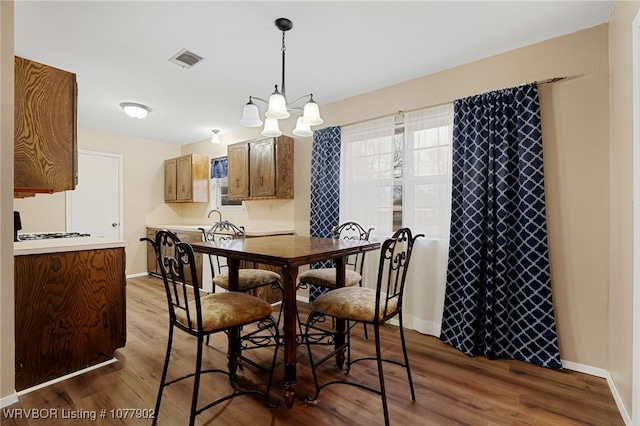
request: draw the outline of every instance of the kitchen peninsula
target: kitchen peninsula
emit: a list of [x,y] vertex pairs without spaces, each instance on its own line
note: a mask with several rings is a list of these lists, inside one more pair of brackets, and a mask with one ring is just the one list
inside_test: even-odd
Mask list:
[[20,391],[112,359],[116,349],[124,346],[126,340],[125,277],[125,241],[94,237],[78,237],[14,242],[15,296],[16,382],[16,390]]

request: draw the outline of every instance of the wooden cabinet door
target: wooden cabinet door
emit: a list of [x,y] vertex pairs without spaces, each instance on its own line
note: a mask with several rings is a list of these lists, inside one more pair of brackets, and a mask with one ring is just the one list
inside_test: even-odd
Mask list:
[[192,199],[192,156],[187,154],[186,156],[178,157],[176,161],[176,199],[179,201],[187,201]]
[[[174,232],[181,242],[198,242],[202,241],[202,235],[200,231],[195,232]],[[202,259],[203,257],[201,253],[194,253],[194,257],[196,269],[198,277],[198,287],[202,289],[202,275],[203,263]],[[185,272],[185,281],[189,284],[193,285],[193,279],[190,270],[186,269]]]
[[210,164],[208,155],[189,154],[183,156],[165,160],[165,202],[208,202],[209,197]]
[[279,199],[293,199],[294,197],[294,140],[291,138],[286,136],[282,136],[277,138],[275,154],[276,160],[276,197]]
[[116,349],[124,346],[126,341],[125,248],[111,248],[107,249],[14,256],[15,284],[15,371],[16,390],[22,390],[111,359]]
[[[150,274],[155,274],[158,272],[157,267],[157,259],[154,247],[150,243],[146,242],[147,246],[147,269]],[[156,231],[147,229],[146,237],[155,242],[156,236]]]
[[239,200],[256,199],[293,199],[293,160],[294,149],[293,138],[282,136],[276,139],[272,138],[259,139],[231,145],[227,149],[228,159],[228,183],[229,199]]
[[251,197],[270,197],[276,195],[276,189],[275,180],[276,176],[275,163],[275,147],[273,139],[266,139],[257,141],[250,143],[249,151],[250,157],[249,161],[250,167],[250,176],[249,180],[250,186],[250,193]]
[[75,189],[77,182],[77,87],[75,74],[15,56],[14,105],[14,193],[19,196],[30,193],[49,193]]
[[176,189],[177,177],[177,163],[176,159],[171,159],[164,162],[164,197],[165,201],[176,201],[177,193]]
[[247,143],[232,144],[228,148],[228,195],[229,199],[244,199],[249,197],[249,144]]

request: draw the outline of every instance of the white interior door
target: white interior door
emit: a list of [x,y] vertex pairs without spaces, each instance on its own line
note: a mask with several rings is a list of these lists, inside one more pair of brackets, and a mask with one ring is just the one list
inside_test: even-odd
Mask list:
[[67,232],[73,232],[88,233],[92,236],[102,236],[108,238],[123,239],[122,178],[122,155],[85,151],[80,150],[78,154],[78,184],[75,190],[67,192],[67,215]]

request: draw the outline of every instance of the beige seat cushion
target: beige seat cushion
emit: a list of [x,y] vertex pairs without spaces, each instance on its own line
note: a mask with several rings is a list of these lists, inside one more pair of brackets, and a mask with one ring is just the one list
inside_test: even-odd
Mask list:
[[[306,271],[299,275],[300,282],[331,288],[336,288],[336,268],[320,268]],[[357,284],[362,280],[362,276],[358,272],[348,269],[345,272],[345,287],[353,286]]]
[[[359,287],[346,287],[330,291],[316,298],[311,304],[312,310],[331,316],[350,320],[371,322],[374,320],[375,310],[376,290],[365,288]],[[397,298],[390,299],[387,311],[389,314],[397,309]],[[380,304],[380,318],[384,317],[384,306],[386,295],[382,293]]]
[[[260,269],[239,269],[239,291],[246,291],[261,286],[281,281],[281,276],[277,273],[272,271]],[[224,273],[218,275],[213,278],[213,283],[218,286],[228,290],[229,288],[229,278],[228,273]]]
[[[270,304],[256,297],[245,293],[234,292],[219,293],[211,294],[201,298],[202,315],[203,325],[203,331],[208,332],[221,330],[250,323],[268,317],[272,312],[272,308]],[[195,300],[189,303],[189,311],[193,316],[191,318],[191,325],[188,324],[185,310],[176,310],[176,317],[177,321],[184,325],[193,329],[197,328]]]

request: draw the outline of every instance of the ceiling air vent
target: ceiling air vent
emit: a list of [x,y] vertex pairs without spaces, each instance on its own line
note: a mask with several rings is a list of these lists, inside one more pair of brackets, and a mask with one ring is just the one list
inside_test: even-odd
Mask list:
[[204,58],[194,53],[187,50],[188,49],[183,49],[171,58],[168,60],[184,68],[190,68],[192,67],[204,59]]

